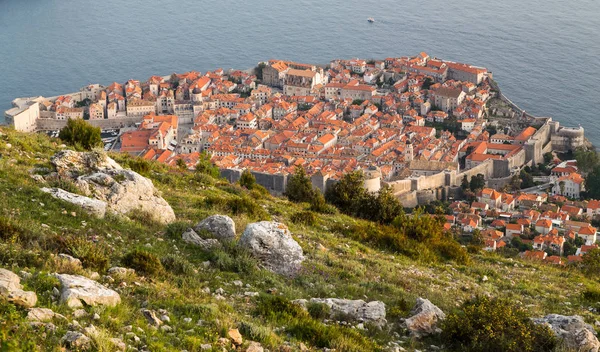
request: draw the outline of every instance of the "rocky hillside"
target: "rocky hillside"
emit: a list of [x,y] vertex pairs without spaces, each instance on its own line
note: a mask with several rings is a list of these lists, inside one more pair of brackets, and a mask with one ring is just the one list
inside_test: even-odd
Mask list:
[[347,351],[398,351],[459,349],[443,334],[444,321],[455,319],[464,302],[476,297],[497,297],[511,303],[552,331],[558,342],[558,350],[598,351],[599,345],[593,326],[600,325],[597,309],[600,291],[597,281],[588,279],[575,269],[552,267],[484,253],[473,254],[468,264],[460,264],[429,253],[425,245],[405,240],[390,246],[373,240],[372,232],[385,232],[390,229],[339,214],[318,214],[307,211],[308,204],[296,204],[214,178],[205,173],[183,171],[121,155],[107,156],[100,152],[78,153],[43,135],[25,135],[0,128],[0,335],[0,350],[48,351],[73,350],[124,351],[296,351],[326,350]]

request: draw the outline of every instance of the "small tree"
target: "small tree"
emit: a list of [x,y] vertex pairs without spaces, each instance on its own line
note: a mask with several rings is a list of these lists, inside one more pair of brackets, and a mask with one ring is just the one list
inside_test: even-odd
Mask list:
[[590,276],[597,277],[600,273],[600,249],[594,248],[587,252],[582,258],[582,267],[585,272]]
[[103,145],[101,137],[101,129],[93,126],[81,119],[69,119],[66,126],[59,132],[59,138],[67,144],[74,146],[77,149],[90,150],[96,147],[100,147]]
[[254,188],[256,184],[256,180],[254,176],[248,169],[245,169],[242,173],[239,181],[240,185],[250,190]]
[[475,176],[471,177],[470,183],[470,187],[471,191],[475,192],[484,188],[485,186],[485,178],[483,174],[478,174]]
[[181,159],[177,159],[176,164],[177,167],[182,171],[183,171],[187,170],[187,165],[184,159],[179,158]]
[[327,203],[323,195],[319,189],[314,190],[311,202],[310,210],[316,212],[324,214],[333,214],[337,211],[335,207]]
[[357,212],[357,205],[360,205],[361,201],[365,197],[366,191],[363,186],[364,180],[364,174],[360,171],[354,171],[343,176],[341,180],[332,186],[328,188],[325,194],[325,197],[327,201],[335,206],[343,212],[350,215],[355,215]]
[[211,161],[210,155],[204,152],[199,155],[200,156],[199,160],[196,166],[196,172],[206,174],[214,178],[219,178],[220,176],[220,172],[218,168]]
[[314,193],[311,181],[305,171],[303,167],[297,167],[294,174],[289,178],[285,192],[285,194],[289,200],[295,202],[309,202],[314,198]]
[[461,182],[461,187],[463,191],[469,189],[469,182],[467,176],[468,175],[464,175]]
[[403,213],[403,209],[401,204],[392,191],[392,188],[388,186],[383,186],[379,191],[377,195],[374,199],[373,215],[372,220],[382,223],[387,224],[391,223],[395,218]]

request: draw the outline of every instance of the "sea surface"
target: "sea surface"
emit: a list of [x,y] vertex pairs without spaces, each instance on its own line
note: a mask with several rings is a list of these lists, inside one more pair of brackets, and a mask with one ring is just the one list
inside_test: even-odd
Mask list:
[[[434,56],[486,67],[492,71],[503,92],[517,104],[535,116],[550,116],[566,125],[583,125],[588,139],[600,146],[600,0],[559,1],[553,0],[507,0],[487,2],[471,0],[433,0],[425,1],[403,0],[306,0],[284,1],[262,0],[244,1],[222,0],[100,0],[0,0],[0,112],[10,108],[10,102],[16,97],[40,95],[52,96],[75,91],[90,83],[108,84],[114,81],[123,82],[130,78],[144,80],[154,74],[163,75],[190,70],[204,71],[219,68],[249,69],[261,61],[273,58],[324,64],[335,58],[382,58],[393,56],[415,55],[422,51]],[[371,16],[377,21],[371,24],[366,21]]]

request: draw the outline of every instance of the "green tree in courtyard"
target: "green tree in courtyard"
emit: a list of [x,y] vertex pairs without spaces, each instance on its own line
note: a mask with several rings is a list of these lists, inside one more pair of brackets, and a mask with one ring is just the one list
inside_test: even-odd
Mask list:
[[484,188],[485,186],[485,178],[483,174],[478,174],[476,175],[471,177],[469,187],[471,191],[475,192]]

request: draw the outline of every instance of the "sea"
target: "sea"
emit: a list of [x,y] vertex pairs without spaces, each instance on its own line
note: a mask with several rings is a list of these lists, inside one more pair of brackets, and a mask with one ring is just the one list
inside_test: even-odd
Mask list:
[[[504,0],[500,1],[452,0],[298,0],[292,1],[258,0],[246,1],[220,0],[0,0],[0,112],[10,108],[13,98],[39,95],[52,96],[76,91],[90,83],[108,84],[133,79],[145,80],[152,75],[165,75],[192,70],[204,71],[219,68],[248,69],[267,59],[282,59],[323,65],[336,58],[380,58],[416,55],[423,50],[432,56],[486,67],[492,71],[504,94],[533,116],[549,116],[565,125],[585,127],[588,138],[596,145],[600,144],[600,0],[559,1],[555,0]],[[368,23],[368,17],[374,17],[375,23]]]

